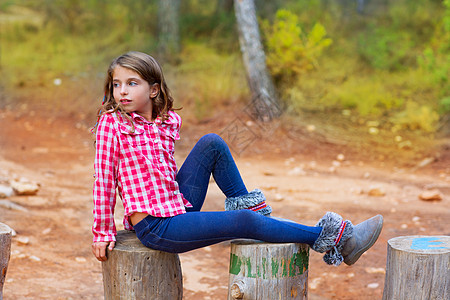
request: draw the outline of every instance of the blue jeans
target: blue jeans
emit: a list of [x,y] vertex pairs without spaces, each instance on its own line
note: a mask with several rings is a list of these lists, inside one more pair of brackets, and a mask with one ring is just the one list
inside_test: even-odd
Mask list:
[[222,211],[214,212],[201,212],[205,198],[211,174],[226,197],[237,197],[248,193],[229,149],[224,140],[215,134],[208,134],[200,139],[189,154],[179,171],[176,179],[179,184],[180,190],[186,199],[192,204],[194,208],[189,208],[186,213],[172,217],[158,217],[148,216],[134,226],[138,238],[146,246],[153,249],[174,253],[180,253],[203,247],[228,240],[242,238],[261,240],[266,242],[283,243],[305,243],[312,245],[318,237],[322,229],[321,227],[311,227],[291,222],[273,219],[259,214],[250,210]]

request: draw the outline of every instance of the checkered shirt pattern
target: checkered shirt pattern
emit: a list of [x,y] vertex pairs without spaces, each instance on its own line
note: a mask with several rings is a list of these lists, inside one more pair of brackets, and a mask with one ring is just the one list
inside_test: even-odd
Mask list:
[[114,211],[117,193],[122,201],[125,213],[123,221],[125,229],[133,230],[129,218],[134,212],[146,213],[156,217],[169,217],[185,213],[185,207],[193,207],[179,191],[179,187],[176,180],[177,168],[174,156],[174,145],[176,140],[180,139],[179,134],[181,123],[181,116],[170,110],[168,120],[162,122],[159,117],[153,122],[148,122],[138,114],[132,113],[131,115],[135,129],[119,112],[104,114],[99,120],[96,135],[95,178],[93,193],[94,203],[94,221],[92,229],[94,237],[93,242],[103,242],[114,241],[117,233],[114,218]]

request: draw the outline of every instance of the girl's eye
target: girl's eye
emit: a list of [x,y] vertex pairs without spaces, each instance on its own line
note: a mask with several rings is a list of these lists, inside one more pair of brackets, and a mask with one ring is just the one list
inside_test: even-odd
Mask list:
[[130,82],[129,84],[130,86],[134,86],[138,84],[135,82]]
[[113,87],[115,88],[119,87],[119,84],[117,83],[113,83]]

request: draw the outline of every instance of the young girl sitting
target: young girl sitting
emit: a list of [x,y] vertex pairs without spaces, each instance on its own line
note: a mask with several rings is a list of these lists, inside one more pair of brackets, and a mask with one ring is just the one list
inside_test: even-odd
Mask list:
[[[355,263],[361,255],[375,243],[381,231],[383,218],[379,215],[354,226],[351,222],[332,212],[326,213],[315,226],[306,226],[286,220],[270,217],[271,208],[266,202],[263,194],[258,188],[248,193],[227,144],[216,134],[205,135],[196,144],[178,172],[174,157],[174,144],[179,138],[181,118],[173,109],[173,99],[166,84],[161,67],[151,56],[138,52],[129,52],[115,59],[109,67],[105,84],[105,96],[101,114],[96,129],[96,152],[95,163],[93,243],[92,250],[98,260],[106,261],[106,248],[113,250],[115,243],[116,229],[113,217],[117,191],[122,201],[125,212],[123,223],[126,230],[135,230],[137,236],[144,245],[153,249],[176,253],[184,252],[228,240],[242,238],[253,239],[276,243],[306,243],[314,250],[325,254],[325,263],[339,265],[343,261],[349,265]],[[225,211],[201,212],[211,175],[226,197]]]

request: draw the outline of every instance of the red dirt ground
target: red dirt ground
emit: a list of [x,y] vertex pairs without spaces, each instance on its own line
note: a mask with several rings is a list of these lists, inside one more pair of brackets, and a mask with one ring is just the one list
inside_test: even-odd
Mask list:
[[[390,238],[406,235],[448,235],[450,183],[449,142],[445,140],[425,153],[413,153],[395,148],[377,148],[369,143],[356,146],[340,142],[326,134],[313,133],[300,127],[277,123],[262,129],[252,122],[239,122],[227,115],[192,124],[185,120],[181,140],[177,145],[177,161],[181,163],[197,139],[208,132],[221,133],[233,148],[238,166],[249,189],[262,188],[274,210],[273,215],[291,219],[313,226],[326,211],[336,211],[356,224],[380,212],[385,217],[385,226],[377,243],[353,266],[330,267],[321,261],[321,255],[311,252],[309,275],[309,299],[380,299],[383,291],[387,244]],[[42,185],[36,196],[13,196],[9,200],[26,208],[27,212],[0,207],[0,222],[7,224],[18,233],[13,239],[11,258],[4,288],[4,299],[103,299],[101,265],[91,253],[92,200],[91,196],[94,150],[92,137],[85,123],[71,118],[45,118],[34,113],[2,110],[0,114],[0,178],[9,179],[25,177]],[[229,243],[223,243],[180,255],[184,280],[184,299],[226,299],[228,279]],[[222,210],[224,198],[212,182],[204,210]],[[444,200],[435,202],[420,201],[418,195],[430,187],[437,187],[444,195]],[[385,196],[369,196],[366,191],[376,185],[386,192]],[[435,157],[434,162],[422,167],[418,165],[425,157]],[[24,245],[19,242],[19,237],[29,237],[29,243]],[[116,213],[117,223],[121,224],[120,207]],[[346,158],[338,163],[336,157],[342,153]]]

